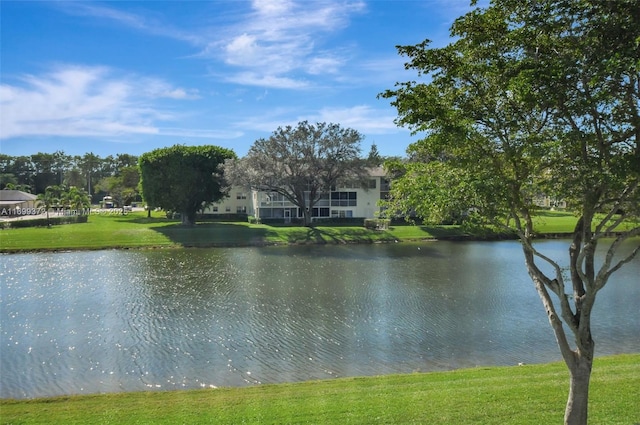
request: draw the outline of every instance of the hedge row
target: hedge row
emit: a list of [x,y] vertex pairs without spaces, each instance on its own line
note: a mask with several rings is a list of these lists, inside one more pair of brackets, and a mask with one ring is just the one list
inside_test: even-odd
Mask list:
[[[321,217],[323,218],[313,217],[312,225],[352,226],[362,226],[364,220],[364,226],[368,228],[380,229],[384,228],[388,228],[390,220],[376,219],[365,219],[361,217]],[[259,222],[268,225],[281,225],[285,224],[290,225],[303,225],[303,218],[261,218]],[[258,221],[255,217],[249,215],[248,219],[249,223],[256,224]]]
[[27,219],[2,222],[2,228],[13,228],[36,227],[45,227],[49,225],[56,225],[80,223],[86,223],[88,220],[88,215],[70,215],[66,216],[55,216],[48,218]]
[[198,215],[197,220],[207,221],[230,222],[247,222],[249,216],[245,213],[232,213],[214,214],[210,214],[202,214]]
[[379,230],[385,230],[389,229],[389,224],[390,226],[391,220],[389,219],[381,219],[377,218],[375,219],[365,219],[364,222],[364,227],[368,229]]

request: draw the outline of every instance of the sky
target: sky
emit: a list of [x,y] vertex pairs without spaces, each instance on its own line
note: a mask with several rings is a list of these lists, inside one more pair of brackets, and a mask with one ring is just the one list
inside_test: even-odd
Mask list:
[[413,45],[430,38],[434,47],[449,43],[449,28],[455,19],[470,10],[469,0],[386,0],[125,1],[0,1],[0,153],[14,156],[61,151],[73,156],[91,152],[102,157],[124,153],[135,155],[176,144],[195,145],[215,145],[231,149],[242,157],[257,139],[269,137],[278,127],[294,126],[301,121],[335,123],[361,132],[363,156],[374,143],[383,156],[404,156],[408,145],[421,137],[393,123],[398,114],[389,101],[376,95],[398,83],[417,79],[416,72],[403,69],[406,59],[398,55],[395,45]]

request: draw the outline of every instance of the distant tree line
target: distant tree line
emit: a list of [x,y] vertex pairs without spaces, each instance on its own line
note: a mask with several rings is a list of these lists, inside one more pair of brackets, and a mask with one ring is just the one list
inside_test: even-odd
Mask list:
[[[89,195],[91,203],[98,204],[105,195],[112,196],[117,206],[121,207],[142,200],[141,195],[139,157],[123,153],[101,157],[91,152],[81,155],[69,155],[61,150],[50,153],[39,152],[31,155],[12,156],[0,153],[0,189],[14,189],[38,195],[46,193],[48,188],[57,190],[75,188],[82,189]],[[365,163],[371,167],[381,166],[384,161],[390,159],[379,154],[376,144],[373,142]],[[173,176],[179,180],[180,176]],[[313,155],[306,159],[311,160]]]
[[91,152],[81,155],[71,156],[60,150],[53,153],[38,153],[26,156],[12,156],[0,153],[0,189],[15,189],[35,194],[45,193],[48,187],[75,187],[83,189],[88,193],[93,203],[97,203],[104,195],[109,194],[115,198],[119,203],[129,203],[139,197],[138,190],[139,174],[137,165],[138,157],[128,154],[118,154],[101,157]]

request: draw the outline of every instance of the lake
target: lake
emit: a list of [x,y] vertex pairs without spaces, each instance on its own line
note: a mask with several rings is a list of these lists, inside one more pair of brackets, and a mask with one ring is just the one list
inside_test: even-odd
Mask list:
[[[561,358],[541,303],[527,274],[519,242],[438,242],[419,243],[207,249],[118,250],[3,255],[0,270],[0,350],[1,398],[27,398],[67,394],[237,386],[367,375],[436,371],[483,365],[509,365],[555,361]],[[597,355],[640,352],[640,259],[636,259],[614,275],[597,299],[593,327]],[[539,249],[555,258],[566,258],[568,240],[541,241]]]

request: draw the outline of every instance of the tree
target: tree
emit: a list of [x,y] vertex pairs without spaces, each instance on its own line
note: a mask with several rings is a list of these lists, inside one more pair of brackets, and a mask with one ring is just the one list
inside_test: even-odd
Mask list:
[[87,192],[91,198],[93,196],[92,185],[92,177],[96,171],[98,171],[102,162],[101,158],[93,153],[94,152],[90,152],[81,157],[76,157],[76,161],[82,172],[83,172],[86,179],[87,187]]
[[[640,214],[640,46],[640,11],[635,0],[494,0],[488,8],[475,10],[455,21],[450,34],[458,39],[443,48],[430,48],[428,40],[415,46],[397,46],[400,53],[410,58],[405,69],[415,69],[424,80],[396,84],[396,88],[382,93],[398,109],[398,123],[427,136],[408,149],[413,161],[403,165],[402,177],[393,182],[393,199],[389,207],[391,211],[413,209],[427,220],[437,220],[448,214],[472,211],[487,222],[513,226],[520,237],[527,269],[542,302],[563,358],[569,370],[569,394],[564,418],[566,424],[587,424],[589,385],[595,349],[591,331],[592,313],[597,294],[606,285],[613,273],[637,256],[640,250],[638,218]],[[540,193],[565,200],[578,217],[568,252],[568,271],[536,248],[533,198]],[[633,245],[630,255],[621,256],[618,248],[629,239]],[[598,263],[595,254],[598,247],[605,250],[604,260]]]
[[15,187],[18,183],[18,181],[15,176],[11,173],[0,173],[0,189],[6,189],[4,188],[10,189]]
[[363,138],[357,131],[349,128],[343,129],[337,124],[318,123],[314,126],[303,120],[295,128],[290,126],[280,127],[267,139],[259,139],[254,143],[245,157],[239,160],[226,161],[225,172],[234,185],[248,187],[257,190],[275,192],[282,195],[299,208],[306,226],[310,224],[313,208],[320,199],[321,195],[329,191],[340,182],[351,180],[362,180],[365,170],[365,162],[359,158],[360,150],[360,143]]
[[84,185],[84,179],[82,173],[80,169],[75,167],[66,172],[64,179],[64,184],[68,186],[75,186],[80,187]]
[[12,159],[10,167],[6,172],[13,174],[17,180],[17,185],[23,187],[28,186],[30,189],[25,191],[29,192],[33,192],[33,171],[34,167],[29,156],[19,156]]
[[86,209],[90,208],[91,204],[91,196],[82,188],[72,186],[62,193],[61,200],[65,207],[67,207],[76,212],[80,215],[84,215]]
[[156,149],[139,157],[140,183],[142,195],[149,208],[159,207],[169,212],[176,212],[181,214],[183,225],[194,225],[197,211],[208,203],[217,202],[226,196],[228,190],[221,165],[225,160],[235,158],[235,153],[231,150],[215,146],[194,146],[176,145],[172,147]]
[[53,168],[55,166],[54,162],[55,160],[54,155],[40,152],[31,156],[31,161],[33,168],[34,193],[40,193],[46,190],[47,187],[57,184],[57,177]]
[[72,157],[64,153],[64,151],[59,150],[52,153],[53,159],[53,163],[52,170],[56,173],[57,177],[56,185],[62,185],[64,181],[63,179],[65,171],[70,168],[71,161]]
[[374,142],[370,148],[370,150],[367,157],[367,163],[369,167],[380,167],[384,162],[384,160],[380,154],[378,150],[377,146]]
[[9,185],[13,185],[14,186],[18,184],[18,181],[16,177],[12,172],[13,157],[5,154],[0,153],[0,189],[3,189]]
[[138,159],[136,156],[128,154],[117,154],[115,159],[115,163],[116,173],[117,174],[126,167],[136,167]]
[[50,226],[50,220],[49,211],[52,206],[59,204],[62,193],[64,189],[59,186],[48,186],[43,193],[37,194],[37,201],[38,205],[43,207],[46,211],[47,225]]

